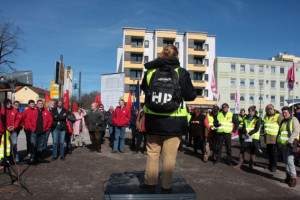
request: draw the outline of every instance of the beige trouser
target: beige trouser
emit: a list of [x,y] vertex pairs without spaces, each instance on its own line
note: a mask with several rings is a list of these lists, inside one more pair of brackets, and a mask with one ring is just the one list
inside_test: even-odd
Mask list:
[[216,159],[216,148],[217,138],[215,137],[207,137],[206,140],[206,149],[204,157],[204,160],[207,161],[210,155],[210,151],[212,151],[212,156],[215,161]]
[[[174,169],[177,153],[180,142],[180,137],[174,136],[149,135],[147,135],[147,158],[146,165],[145,180],[145,184],[150,185],[154,185],[158,184],[159,159],[161,154],[162,159],[161,180],[162,185],[161,186],[165,189],[171,189],[172,180]],[[162,149],[162,154],[161,152]]]
[[75,135],[75,143],[76,147],[81,146],[82,146],[83,138],[83,132],[82,131],[78,134],[80,135]]

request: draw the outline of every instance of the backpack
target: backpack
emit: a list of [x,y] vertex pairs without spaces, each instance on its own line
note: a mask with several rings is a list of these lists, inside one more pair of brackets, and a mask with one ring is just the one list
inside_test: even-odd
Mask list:
[[169,67],[164,67],[162,68],[157,68],[155,72],[153,73],[148,86],[145,96],[145,101],[147,108],[154,112],[161,113],[170,113],[178,109],[182,101],[180,89],[179,84],[179,79],[178,68],[174,69]]

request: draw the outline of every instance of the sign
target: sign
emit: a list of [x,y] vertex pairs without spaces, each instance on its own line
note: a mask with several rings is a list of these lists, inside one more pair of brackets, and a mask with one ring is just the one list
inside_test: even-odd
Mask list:
[[54,82],[51,82],[50,97],[52,99],[59,99],[59,84],[57,84],[53,81]]
[[59,61],[60,62],[56,61],[55,79],[55,83],[62,85],[64,84],[64,80],[65,66],[63,62]]
[[120,105],[118,103],[121,96],[124,100],[124,78],[125,74],[123,73],[116,73],[114,74],[105,74],[101,76],[101,99],[104,106],[105,110],[108,110],[110,106],[114,106],[114,108]]

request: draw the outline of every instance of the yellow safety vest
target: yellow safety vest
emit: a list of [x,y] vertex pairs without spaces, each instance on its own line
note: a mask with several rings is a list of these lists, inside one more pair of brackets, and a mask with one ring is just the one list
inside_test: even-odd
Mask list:
[[272,135],[277,136],[278,134],[279,128],[279,124],[277,122],[279,115],[277,112],[275,115],[271,116],[270,117],[266,115],[264,118],[264,134]]
[[[6,131],[6,156],[10,156],[11,148],[11,146],[9,138],[11,134],[9,131]],[[0,148],[0,161],[3,157],[4,159],[4,135],[2,135],[2,138]]]
[[243,120],[245,119],[246,115],[243,116],[245,117],[241,117],[240,114],[238,119],[239,121],[239,125],[238,129],[242,129],[243,125]]
[[[150,109],[145,106],[145,113],[150,114],[156,115],[167,116],[178,117],[187,116],[188,113],[186,107],[185,103],[182,99],[182,103],[180,103],[184,106],[179,106],[178,109],[170,113],[158,113],[150,110]],[[157,69],[149,69],[147,72],[147,85],[149,86],[151,78],[153,74],[156,70]],[[178,69],[180,68],[173,69],[175,70],[178,75],[179,77]]]
[[[249,124],[249,121],[246,119],[244,119],[244,123],[246,128],[247,133],[248,133],[253,130],[254,130],[255,127],[257,122],[258,122],[259,118],[255,118],[255,116]],[[260,136],[260,128],[257,132],[252,135],[251,134],[252,139],[254,139],[259,140]],[[243,138],[245,137],[243,134]]]
[[[207,116],[209,125],[211,129],[214,128],[214,117],[209,114]],[[207,133],[210,132],[210,131],[205,128],[205,132]]]
[[222,112],[219,112],[217,116],[217,118],[218,122],[222,125],[219,127],[218,126],[217,133],[225,132],[223,133],[231,133],[233,129],[233,122],[232,120],[233,116],[233,112],[232,114],[229,110],[226,114],[226,116],[224,116]]
[[[290,144],[289,143],[288,141],[289,139],[287,128],[287,123],[288,122],[284,121],[281,126],[280,129],[280,135],[277,139],[277,142],[282,143],[284,145]],[[291,119],[290,126],[290,131],[291,133],[293,132],[293,128],[292,121]],[[298,141],[299,139],[299,134],[297,137]],[[294,116],[293,119],[295,118]]]

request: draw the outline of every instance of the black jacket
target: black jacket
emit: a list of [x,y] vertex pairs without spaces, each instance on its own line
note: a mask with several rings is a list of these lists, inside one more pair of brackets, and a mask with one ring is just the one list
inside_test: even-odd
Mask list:
[[66,109],[64,108],[63,107],[61,111],[59,114],[57,108],[53,109],[52,108],[51,112],[53,119],[53,126],[51,127],[55,128],[57,125],[59,121],[60,123],[60,130],[67,130],[68,127],[67,126],[66,121],[68,117],[68,113]]
[[102,124],[104,120],[104,116],[102,112],[101,112],[98,108],[95,112],[91,111],[88,112],[86,119],[86,124],[88,128],[89,131],[100,131],[101,129]]
[[[145,126],[147,134],[162,135],[179,136],[188,132],[188,126],[187,117],[178,117],[164,116],[154,115],[146,113],[145,116]],[[163,67],[169,67],[174,69],[180,67],[178,71],[179,75],[179,85],[181,89],[181,94],[182,98],[186,101],[192,101],[196,98],[197,94],[192,84],[189,72],[183,68],[181,68],[178,59],[174,57],[175,58],[164,58],[155,60],[151,62],[145,64],[145,69],[155,69]],[[142,83],[141,88],[146,94],[147,86],[147,74],[146,71]],[[185,109],[187,108],[182,108]]]
[[105,118],[105,119],[108,125],[112,126],[113,125],[112,121],[112,117],[114,112],[111,113],[110,110],[106,111]]

